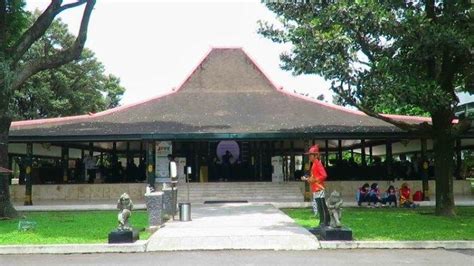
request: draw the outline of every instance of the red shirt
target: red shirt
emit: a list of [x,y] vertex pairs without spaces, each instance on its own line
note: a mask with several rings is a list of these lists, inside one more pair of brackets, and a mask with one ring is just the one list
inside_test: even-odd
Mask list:
[[411,194],[410,188],[406,187],[402,187],[400,190],[400,202],[402,205],[405,201],[410,199],[410,192]]
[[317,192],[322,190],[325,188],[324,183],[327,177],[327,174],[320,160],[314,160],[312,165],[311,172],[312,177],[317,181],[315,182],[310,183],[311,191],[313,192]]

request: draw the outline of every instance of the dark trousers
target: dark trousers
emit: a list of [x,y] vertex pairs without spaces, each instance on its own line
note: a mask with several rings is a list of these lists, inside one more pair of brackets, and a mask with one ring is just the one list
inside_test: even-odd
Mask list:
[[327,226],[329,226],[330,220],[330,216],[325,200],[325,198],[317,198],[315,199],[316,201],[317,207],[320,220],[320,227]]

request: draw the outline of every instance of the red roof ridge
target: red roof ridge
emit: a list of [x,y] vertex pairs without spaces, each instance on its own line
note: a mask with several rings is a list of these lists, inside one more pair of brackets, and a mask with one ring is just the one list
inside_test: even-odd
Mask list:
[[173,88],[172,90],[163,93],[153,97],[142,100],[137,102],[124,105],[109,109],[96,113],[89,112],[88,114],[72,116],[61,117],[55,118],[47,118],[43,119],[27,120],[15,121],[11,123],[11,127],[17,127],[35,125],[50,123],[64,122],[78,120],[85,120],[91,118],[95,118],[99,117],[120,111],[122,111],[138,105],[146,103],[171,94],[177,91]]
[[[277,90],[279,91],[290,96],[295,97],[314,103],[322,105],[326,107],[346,112],[357,115],[368,116],[368,115],[361,111],[357,110],[353,110],[343,106],[338,105],[325,102],[296,93],[284,90]],[[413,116],[404,115],[390,114],[380,114],[382,115],[389,118],[404,120],[409,120],[419,122],[431,122],[431,117]]]
[[95,115],[93,114],[88,114],[62,117],[52,118],[37,119],[31,120],[26,120],[14,121],[11,123],[11,127],[16,127],[34,125],[42,124],[47,123],[62,122],[76,120],[90,117]]

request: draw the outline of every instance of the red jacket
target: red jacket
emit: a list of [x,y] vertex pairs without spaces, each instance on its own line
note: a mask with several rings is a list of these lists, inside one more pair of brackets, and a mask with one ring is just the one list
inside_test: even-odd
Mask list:
[[400,204],[404,204],[406,201],[410,201],[410,196],[411,192],[410,188],[406,187],[402,187],[400,190]]
[[312,166],[311,171],[311,175],[314,180],[314,182],[310,182],[311,191],[313,192],[317,192],[322,190],[325,189],[324,181],[326,180],[327,176],[327,174],[320,160],[314,160]]

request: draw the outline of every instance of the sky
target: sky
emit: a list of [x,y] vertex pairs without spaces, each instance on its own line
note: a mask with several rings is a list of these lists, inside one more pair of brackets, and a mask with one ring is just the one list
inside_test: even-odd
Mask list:
[[[86,45],[104,65],[107,72],[119,77],[126,90],[121,103],[126,104],[138,102],[171,90],[182,82],[212,47],[241,47],[256,61],[271,80],[288,91],[301,93],[316,97],[321,94],[325,94],[325,99],[332,103],[332,93],[328,90],[330,83],[317,76],[293,76],[290,72],[280,69],[279,53],[290,49],[289,45],[275,43],[257,34],[258,20],[277,22],[275,15],[257,0],[227,1],[200,1],[98,0],[91,17]],[[83,7],[64,11],[60,17],[68,25],[71,32],[77,34],[82,14]],[[43,0],[27,0],[27,10],[37,9],[44,10],[51,1]]]

